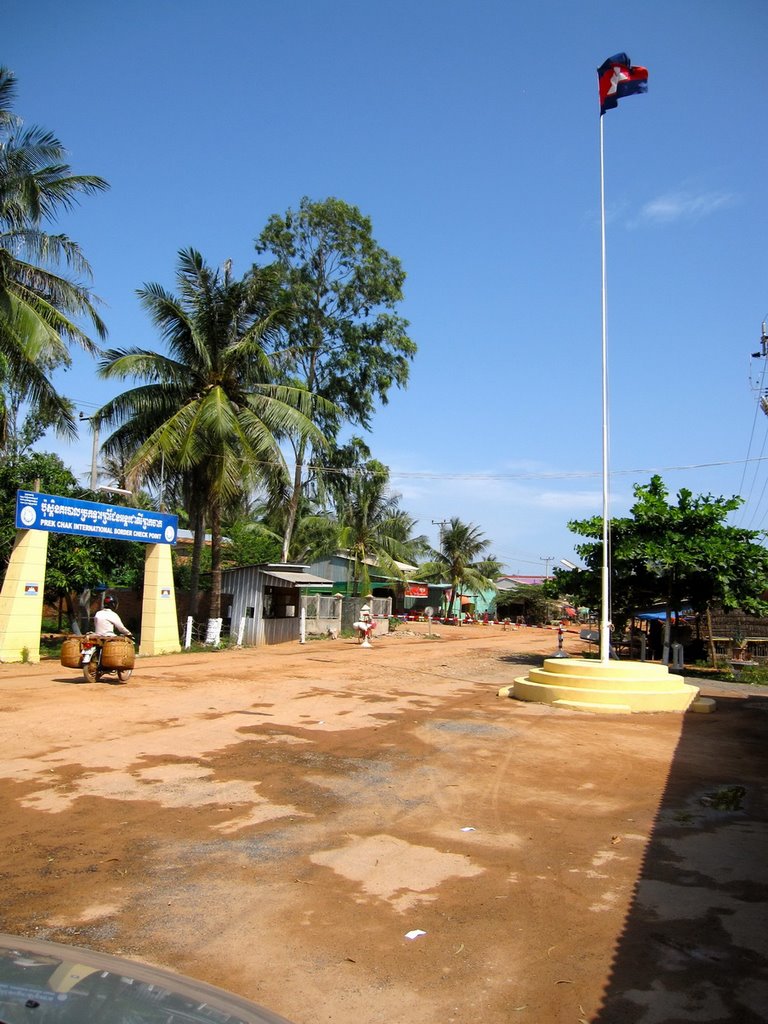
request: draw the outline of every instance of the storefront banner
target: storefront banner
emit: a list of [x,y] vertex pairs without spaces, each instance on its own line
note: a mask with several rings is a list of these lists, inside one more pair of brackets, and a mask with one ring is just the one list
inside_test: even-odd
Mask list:
[[178,516],[154,511],[86,501],[68,497],[50,495],[31,491],[17,491],[16,528],[38,530],[88,537],[134,541],[151,544],[175,544],[178,530]]

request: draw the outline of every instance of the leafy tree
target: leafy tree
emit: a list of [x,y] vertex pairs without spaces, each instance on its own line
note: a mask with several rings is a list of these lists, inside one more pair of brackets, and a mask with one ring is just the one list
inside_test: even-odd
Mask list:
[[[303,496],[300,505],[288,555],[288,561],[296,563],[309,562],[338,551],[340,528],[334,514],[325,510],[324,506],[316,499]],[[263,551],[264,557],[243,562],[238,544],[231,551],[234,564],[248,564],[254,561],[280,561],[282,557],[282,547],[285,507],[287,500],[282,489],[273,490],[270,484],[266,501],[246,515],[242,515],[233,520],[243,532],[253,534],[255,547]],[[228,535],[232,538],[232,527],[227,526]]]
[[[271,217],[256,243],[257,253],[273,256],[281,273],[282,283],[295,314],[281,350],[281,363],[285,379],[294,380],[310,391],[334,403],[321,424],[327,437],[333,440],[344,422],[368,427],[377,402],[386,404],[391,386],[405,387],[416,346],[406,333],[408,323],[394,312],[403,295],[404,272],[399,261],[374,241],[370,219],[357,208],[333,197],[315,203],[304,196],[297,211]],[[307,437],[290,436],[295,454],[295,468],[287,510],[282,558],[287,558],[306,474]]]
[[241,519],[227,525],[226,533],[231,543],[223,557],[229,565],[238,566],[251,565],[268,562],[276,562],[280,556],[281,539],[262,523]]
[[78,487],[77,480],[57,455],[36,452],[16,459],[0,461],[0,565],[5,573],[16,536],[15,518],[16,494],[19,489],[35,490],[38,481],[41,492],[67,496],[73,495]]
[[477,592],[495,587],[495,577],[499,574],[501,566],[498,561],[481,557],[490,543],[475,524],[466,524],[456,517],[452,517],[441,535],[441,549],[431,551],[431,560],[419,568],[418,578],[430,582],[442,582],[451,584],[451,596],[447,611],[449,616],[454,614],[453,610],[462,589],[469,589]]
[[[0,352],[0,453],[4,458],[13,460],[29,452],[36,443],[42,439],[48,428],[57,426],[57,418],[49,409],[29,408],[28,395],[24,382],[16,379],[10,374],[7,361]],[[68,399],[61,397],[62,406],[72,415],[73,405]],[[47,373],[54,369],[53,365],[48,365]],[[44,368],[42,359],[39,368]]]
[[534,624],[544,623],[550,618],[551,598],[546,589],[544,584],[520,584],[510,589],[501,591],[497,594],[496,605],[498,614],[510,617],[514,610],[522,607],[524,617],[533,621]]
[[[768,590],[768,551],[759,541],[760,533],[727,525],[726,520],[743,502],[739,497],[694,496],[690,490],[680,489],[676,502],[668,501],[669,493],[661,478],[655,474],[647,485],[634,486],[635,502],[628,517],[611,521],[611,604],[615,622],[623,622],[638,610],[660,601],[668,607],[666,641],[668,648],[670,613],[687,605],[703,615],[715,604],[763,614],[768,608],[764,595]],[[594,606],[599,603],[600,571],[602,560],[602,522],[599,516],[568,524],[573,532],[592,539],[576,547],[588,571],[556,570],[552,587]]]
[[183,476],[186,504],[195,533],[198,567],[206,520],[211,522],[211,619],[220,618],[222,514],[230,500],[264,476],[265,467],[287,473],[279,442],[289,433],[321,447],[324,438],[311,417],[332,412],[330,405],[314,398],[305,388],[273,383],[275,370],[264,349],[274,333],[286,326],[275,303],[274,275],[267,269],[258,269],[241,280],[234,278],[229,260],[221,271],[212,269],[193,248],[178,253],[177,296],[157,284],[146,284],[137,294],[165,342],[169,354],[135,348],[107,351],[100,365],[101,376],[120,379],[134,378],[145,382],[108,402],[97,414],[99,421],[118,426],[104,444],[106,454],[126,456],[135,475],[157,479],[162,466]]
[[[46,599],[53,604],[61,596],[66,598],[69,617],[73,627],[77,629],[76,595],[101,581],[111,586],[138,586],[143,577],[144,548],[142,544],[113,540],[101,540],[52,533],[49,537],[45,590]],[[34,452],[11,460],[0,462],[0,566],[5,573],[16,535],[15,522],[16,491],[39,488],[42,492],[69,497],[82,497],[82,489],[71,472],[55,454]]]
[[90,268],[79,246],[65,235],[48,233],[43,226],[60,212],[71,209],[82,195],[95,193],[108,187],[103,178],[72,174],[63,145],[53,134],[38,127],[24,128],[22,121],[9,109],[16,92],[16,77],[6,68],[0,66],[0,353],[4,359],[3,378],[12,381],[34,408],[63,433],[74,437],[77,431],[70,404],[57,393],[49,379],[50,368],[71,363],[67,344],[73,342],[92,352],[96,346],[77,321],[87,317],[100,338],[106,337],[106,327],[97,313],[90,288],[62,272],[62,267],[90,280]]

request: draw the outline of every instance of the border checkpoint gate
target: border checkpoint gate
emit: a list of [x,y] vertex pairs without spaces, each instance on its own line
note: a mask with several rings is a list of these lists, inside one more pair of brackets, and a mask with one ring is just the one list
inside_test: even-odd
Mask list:
[[142,606],[140,655],[179,652],[180,648],[171,557],[171,545],[177,543],[178,517],[165,513],[99,503],[23,490],[17,492],[16,517],[17,534],[0,595],[0,663],[29,661],[36,664],[40,659],[40,630],[43,608],[43,595],[49,532],[107,539],[132,540],[146,545]]

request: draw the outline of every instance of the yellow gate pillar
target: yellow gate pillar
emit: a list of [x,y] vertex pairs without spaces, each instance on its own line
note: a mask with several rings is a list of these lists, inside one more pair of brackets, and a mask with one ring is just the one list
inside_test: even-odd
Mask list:
[[48,532],[36,530],[18,530],[0,594],[0,662],[27,662],[36,663],[40,662],[40,639],[43,605],[43,589],[45,577],[48,539]]
[[142,611],[140,655],[149,655],[178,652],[181,650],[177,617],[170,544],[150,544],[146,549]]

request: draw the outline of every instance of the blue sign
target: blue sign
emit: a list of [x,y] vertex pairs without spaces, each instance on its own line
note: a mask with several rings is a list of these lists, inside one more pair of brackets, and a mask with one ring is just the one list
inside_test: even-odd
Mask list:
[[178,530],[178,516],[142,509],[137,509],[27,491],[17,491],[16,528],[39,530],[88,537],[135,541],[152,544],[175,544]]

